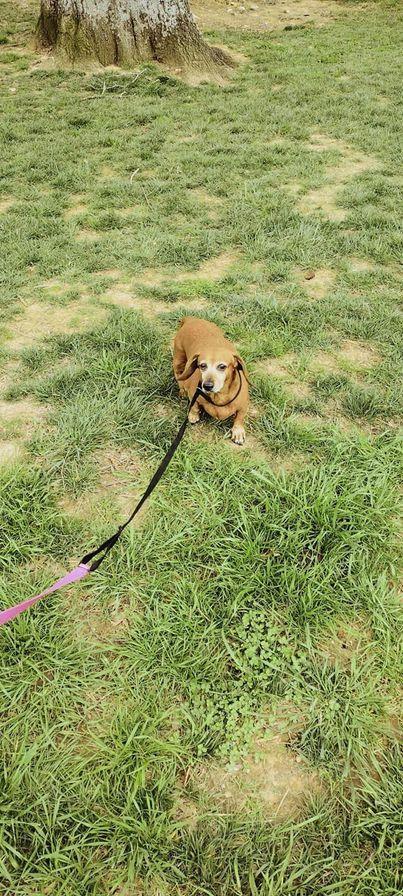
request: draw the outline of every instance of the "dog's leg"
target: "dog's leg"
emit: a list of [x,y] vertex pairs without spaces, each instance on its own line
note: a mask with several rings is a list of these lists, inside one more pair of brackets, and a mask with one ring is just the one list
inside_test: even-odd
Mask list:
[[245,430],[243,425],[246,414],[246,409],[241,409],[236,413],[235,417],[231,432],[231,438],[234,443],[240,445],[244,444],[246,437]]
[[198,401],[196,401],[189,413],[188,415],[188,419],[191,424],[195,424],[199,422],[200,420],[200,407],[198,403]]

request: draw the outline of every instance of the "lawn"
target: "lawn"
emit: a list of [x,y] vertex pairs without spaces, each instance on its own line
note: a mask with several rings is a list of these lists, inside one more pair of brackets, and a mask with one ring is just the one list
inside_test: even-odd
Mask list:
[[[402,335],[399,222],[402,25],[397,2],[315,4],[322,14],[260,27],[261,0],[249,20],[220,6],[219,29],[207,36],[244,57],[229,85],[188,86],[150,65],[131,71],[72,71],[35,54],[30,42],[38,4],[0,0],[0,286],[0,607],[14,604],[48,585],[115,529],[131,510],[187,411],[172,379],[170,342],[184,313],[206,316],[223,327],[247,362],[253,385],[245,448],[230,444],[228,426],[205,420],[190,431],[147,507],[93,577],[44,601],[1,630],[1,810],[0,893],[9,896],[392,896],[402,893],[403,785],[401,753],[402,605],[399,596],[399,489],[402,455]],[[213,3],[205,24],[214,28]]]

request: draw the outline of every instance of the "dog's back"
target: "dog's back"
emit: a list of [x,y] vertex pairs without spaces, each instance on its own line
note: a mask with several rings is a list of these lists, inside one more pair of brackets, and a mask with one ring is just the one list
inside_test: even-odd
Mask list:
[[179,338],[180,342],[183,347],[192,345],[195,343],[212,345],[212,343],[217,344],[221,344],[230,345],[223,332],[217,325],[210,321],[195,317],[183,317],[180,323],[175,339]]

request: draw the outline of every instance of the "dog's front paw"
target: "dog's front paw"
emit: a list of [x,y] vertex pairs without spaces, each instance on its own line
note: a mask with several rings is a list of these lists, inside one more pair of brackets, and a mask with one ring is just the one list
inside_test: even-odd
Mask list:
[[233,426],[231,434],[231,438],[234,443],[239,445],[243,445],[246,439],[246,435],[244,427],[240,426]]
[[188,419],[191,424],[195,424],[199,422],[200,420],[200,413],[198,409],[193,409],[189,412],[188,417]]

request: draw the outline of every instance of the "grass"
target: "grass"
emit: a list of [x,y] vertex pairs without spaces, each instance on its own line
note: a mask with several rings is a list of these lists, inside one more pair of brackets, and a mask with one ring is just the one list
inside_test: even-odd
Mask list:
[[[249,448],[235,451],[224,437],[228,427],[208,422],[189,434],[137,526],[132,526],[95,576],[31,609],[2,630],[0,655],[2,703],[0,849],[0,891],[7,896],[203,896],[396,896],[402,890],[401,661],[402,611],[398,589],[402,339],[400,298],[397,161],[401,144],[398,6],[386,0],[363,7],[348,2],[326,26],[261,33],[229,31],[214,37],[248,57],[227,87],[190,88],[147,65],[135,72],[91,74],[38,65],[29,43],[37,8],[0,1],[0,45],[2,164],[0,175],[0,390],[0,595],[2,607],[36,593],[109,533],[139,495],[186,412],[172,381],[169,341],[183,313],[199,313],[219,323],[238,344],[253,380],[253,412],[248,421]],[[202,770],[243,768],[247,775],[281,737],[288,758],[317,782],[295,809],[285,791],[273,811],[260,798],[226,807],[198,785]],[[304,213],[302,197],[330,185],[357,155],[369,163],[343,177],[328,206]],[[306,271],[328,273],[323,297],[312,298],[303,284]],[[2,445],[19,447],[15,462],[2,460]]]

